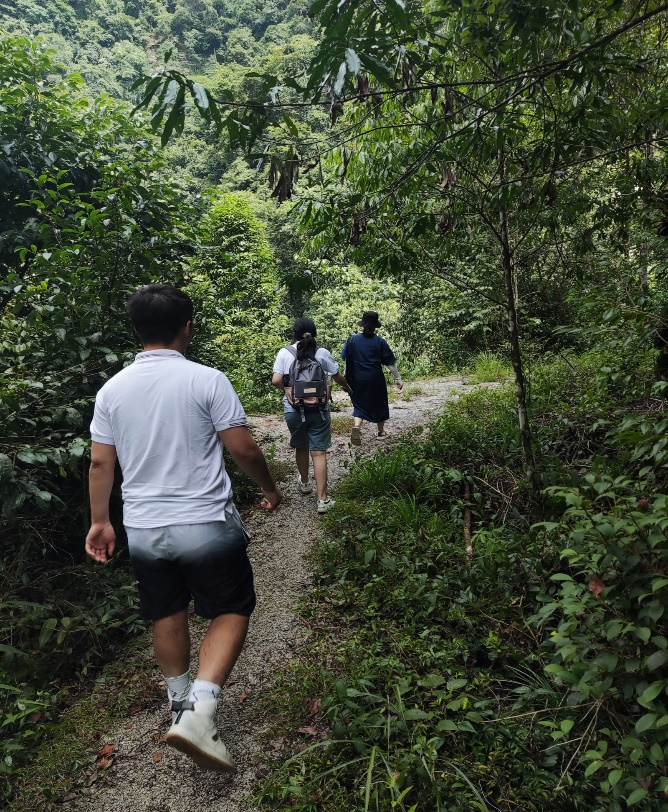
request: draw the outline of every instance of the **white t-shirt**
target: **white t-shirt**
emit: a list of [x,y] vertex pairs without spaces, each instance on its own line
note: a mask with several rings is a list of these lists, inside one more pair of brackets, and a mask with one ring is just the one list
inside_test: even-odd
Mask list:
[[[274,363],[273,373],[289,374],[290,369],[295,358],[288,349],[282,348],[278,353]],[[339,368],[337,363],[329,351],[323,348],[317,348],[315,357],[327,374],[331,375],[339,372]],[[292,407],[284,395],[283,400],[284,412],[291,412],[295,410]],[[291,345],[296,349],[297,343]]]
[[226,510],[232,508],[232,487],[224,463],[222,445],[217,435],[218,431],[246,425],[247,419],[239,399],[226,376],[218,370],[189,361],[176,350],[161,349],[138,353],[134,362],[109,380],[97,394],[94,415],[90,430],[93,441],[115,446],[123,476],[124,524],[129,527],[145,528],[224,521]]

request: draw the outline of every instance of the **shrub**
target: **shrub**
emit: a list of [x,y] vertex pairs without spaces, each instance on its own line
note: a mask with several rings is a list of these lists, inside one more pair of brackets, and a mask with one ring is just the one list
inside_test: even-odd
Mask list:
[[513,375],[512,367],[498,356],[489,352],[485,352],[475,356],[471,369],[470,380],[473,383],[502,382]]
[[[566,712],[559,724],[547,722],[557,743],[567,739],[578,742],[572,757],[587,765],[584,775],[598,781],[600,809],[615,812],[644,801],[643,809],[663,809],[668,788],[668,778],[664,770],[668,754],[668,641],[666,637],[666,613],[668,606],[668,504],[665,494],[658,494],[650,481],[588,473],[581,488],[552,488],[550,492],[569,505],[561,521],[541,525],[561,546],[566,569],[551,576],[552,587],[538,597],[543,603],[532,623],[551,632],[545,642],[555,653],[554,661],[544,669],[566,693]],[[569,714],[569,706],[578,710]]]

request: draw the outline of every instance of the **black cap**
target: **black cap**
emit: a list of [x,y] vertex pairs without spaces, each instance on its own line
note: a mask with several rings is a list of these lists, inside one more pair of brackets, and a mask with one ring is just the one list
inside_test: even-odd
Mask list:
[[377,312],[373,311],[365,311],[362,316],[362,319],[358,323],[359,326],[366,327],[380,328],[382,325],[379,320]]

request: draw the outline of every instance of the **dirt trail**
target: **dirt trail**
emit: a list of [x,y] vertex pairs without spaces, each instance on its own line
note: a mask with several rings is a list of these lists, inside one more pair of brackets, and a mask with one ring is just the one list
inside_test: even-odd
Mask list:
[[[164,745],[162,740],[170,724],[166,702],[155,702],[124,720],[100,742],[114,744],[114,764],[100,774],[92,786],[80,789],[77,797],[63,804],[63,809],[92,812],[248,812],[257,809],[250,798],[258,783],[253,758],[261,749],[260,737],[269,725],[261,704],[262,694],[271,688],[276,671],[288,660],[300,640],[301,626],[293,611],[296,598],[309,586],[309,573],[305,563],[306,554],[321,532],[314,496],[302,496],[296,491],[296,468],[281,484],[286,498],[277,513],[266,513],[259,507],[246,511],[243,516],[252,539],[249,553],[253,564],[258,602],[244,651],[220,699],[218,715],[219,730],[240,768],[234,777],[199,770],[188,758]],[[444,402],[473,387],[465,386],[461,378],[439,378],[405,386],[408,394],[391,404],[386,440],[375,439],[375,426],[364,426],[362,449],[352,449],[348,436],[334,434],[329,459],[329,485],[334,488],[356,453],[371,454],[380,446],[388,447],[410,428],[423,425],[441,411]],[[277,460],[294,460],[288,445],[289,436],[281,416],[251,417],[254,434],[265,450],[272,449]],[[197,651],[205,626],[192,622],[193,649]],[[335,401],[343,408],[339,414],[351,414],[347,396],[335,391]],[[153,677],[158,694],[162,680],[156,667]],[[147,638],[146,657],[152,659],[152,646]]]

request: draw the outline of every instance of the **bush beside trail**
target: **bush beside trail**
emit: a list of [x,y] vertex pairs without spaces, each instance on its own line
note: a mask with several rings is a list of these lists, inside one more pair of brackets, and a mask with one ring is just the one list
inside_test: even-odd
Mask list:
[[[668,741],[668,645],[665,626],[668,516],[664,460],[668,441],[662,385],[654,386],[640,368],[637,386],[622,394],[609,375],[596,373],[604,358],[588,356],[537,368],[532,404],[540,438],[545,489],[538,492],[525,480],[510,388],[472,393],[449,407],[424,440],[415,439],[354,466],[338,493],[338,505],[327,521],[331,533],[316,557],[317,590],[303,601],[302,614],[312,631],[305,656],[288,671],[273,698],[283,726],[292,730],[293,757],[274,766],[259,797],[268,807],[286,809],[509,810],[617,812],[632,806],[657,811],[666,807]],[[321,740],[304,749],[304,730]]]

